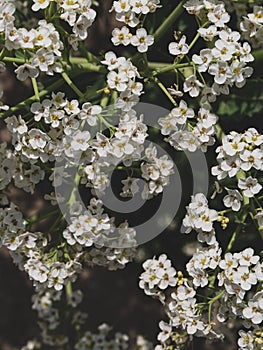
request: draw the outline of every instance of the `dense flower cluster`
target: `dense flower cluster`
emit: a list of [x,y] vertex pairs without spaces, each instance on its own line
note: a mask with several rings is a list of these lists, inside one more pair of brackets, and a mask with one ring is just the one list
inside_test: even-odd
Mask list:
[[[216,189],[211,198],[219,200],[212,210],[207,195],[195,189],[185,213],[182,229],[184,233],[197,232],[197,241],[183,272],[174,267],[165,253],[145,261],[139,284],[146,294],[158,299],[164,308],[165,321],[159,323],[158,343],[154,350],[182,349],[190,344],[194,336],[214,340],[223,339],[225,334],[216,323],[223,323],[227,327],[234,324],[239,337],[237,343],[240,350],[258,350],[262,348],[263,295],[262,290],[263,268],[258,247],[245,247],[232,251],[237,238],[254,220],[256,233],[262,234],[263,226],[262,192],[263,150],[263,135],[252,126],[243,132],[230,131],[226,136],[221,129],[219,117],[214,113],[220,94],[229,95],[232,87],[242,88],[254,71],[250,65],[254,60],[252,48],[261,46],[263,31],[263,8],[257,5],[248,13],[248,5],[215,0],[191,0],[180,2],[158,28],[148,21],[161,6],[160,0],[113,0],[111,10],[121,25],[112,30],[111,43],[118,47],[118,55],[112,51],[101,52],[97,57],[86,50],[85,41],[97,14],[92,6],[100,4],[91,0],[40,0],[24,1],[2,0],[0,6],[0,73],[13,66],[16,78],[23,84],[31,83],[35,95],[11,108],[0,101],[0,111],[10,136],[10,142],[0,142],[0,248],[5,245],[18,268],[27,273],[35,289],[32,308],[38,312],[41,339],[29,341],[21,350],[41,349],[42,345],[59,350],[109,349],[122,350],[132,347],[129,336],[119,333],[111,336],[109,326],[103,323],[95,334],[85,329],[87,315],[80,306],[84,299],[81,291],[73,288],[74,283],[85,268],[101,265],[109,270],[123,269],[135,256],[139,239],[136,230],[126,218],[120,219],[103,200],[106,196],[109,204],[112,175],[115,171],[121,176],[122,189],[118,196],[133,200],[138,195],[143,202],[164,193],[175,171],[173,161],[166,151],[167,143],[178,151],[187,151],[203,155],[216,144],[217,165],[212,167],[212,175],[217,177]],[[148,115],[139,113],[141,100],[146,101],[154,89],[161,89],[173,107],[165,113],[158,113],[158,125],[166,143],[161,154],[156,144],[155,134],[146,122]],[[9,191],[13,186],[33,194],[37,186],[44,179],[54,188],[43,196],[47,206],[29,218],[10,200]],[[167,53],[161,53],[159,57],[173,57],[173,63],[150,62],[153,50],[147,51],[177,25],[177,19],[184,10],[195,17],[198,28],[190,43],[188,35],[175,30],[174,40],[167,45]],[[152,350],[154,346],[142,336],[138,336],[134,350]],[[241,32],[230,28],[233,22],[230,14],[234,9],[239,20]],[[230,226],[233,231],[229,242],[225,244],[220,233]],[[162,81],[162,74],[171,72],[169,80],[177,83],[168,89]],[[71,73],[89,78],[80,88]],[[119,53],[124,45],[126,54],[130,44],[135,56],[125,57]],[[43,228],[39,223],[50,217],[52,222]],[[67,84],[74,94],[63,92],[63,84]],[[74,334],[73,338],[63,328],[65,324]],[[191,50],[200,37],[199,50]],[[54,76],[51,86],[45,75]],[[84,201],[81,191],[88,193]],[[80,91],[86,83],[86,90]]]
[[244,34],[246,39],[252,42],[252,43],[254,47],[258,47],[262,46],[263,36],[263,10],[262,6],[258,6],[256,5],[254,6],[253,7],[253,12],[249,13],[245,16],[243,16],[243,19],[240,24],[240,28],[241,30]]
[[[161,131],[163,135],[169,135],[169,137],[165,140],[177,150],[188,150],[191,152],[195,152],[198,148],[205,152],[207,151],[207,147],[213,145],[215,141],[214,137],[216,132],[215,126],[217,121],[217,116],[210,112],[210,107],[207,105],[202,106],[198,111],[196,118],[195,115],[195,111],[191,108],[188,107],[187,103],[183,100],[181,100],[178,106],[171,110],[171,112],[168,116],[159,119],[159,123],[162,127]],[[185,124],[190,127],[185,128]],[[196,124],[193,126],[193,121]]]
[[[238,253],[227,253],[222,258],[222,251],[217,242],[212,246],[202,248],[197,250],[193,257],[186,266],[189,278],[184,277],[180,271],[176,275],[176,271],[171,265],[171,261],[163,254],[158,259],[154,258],[143,263],[144,272],[140,276],[140,287],[144,289],[145,293],[158,298],[164,305],[169,322],[160,321],[160,331],[158,339],[161,344],[156,346],[156,350],[166,349],[171,344],[177,344],[179,349],[182,344],[187,342],[187,338],[182,337],[181,330],[186,330],[188,336],[205,336],[211,338],[222,338],[224,334],[220,334],[213,328],[214,322],[211,322],[211,309],[214,302],[221,297],[217,316],[218,322],[224,322],[238,318],[243,320],[244,327],[253,329],[247,333],[252,337],[246,337],[246,333],[242,330],[238,333],[242,336],[238,342],[240,349],[259,349],[262,339],[260,324],[262,323],[263,307],[263,296],[261,290],[253,295],[246,293],[257,284],[262,282],[262,265],[259,261],[259,256],[254,255],[253,249],[248,248]],[[208,310],[204,308],[204,303],[200,301],[196,291],[197,288],[203,288],[208,285],[212,288],[214,281],[206,270],[218,270],[222,271],[217,275],[219,288],[224,285],[224,289],[214,298],[208,298]],[[169,287],[175,287],[166,295],[165,290]]]
[[208,207],[208,201],[206,197],[202,193],[198,193],[192,197],[191,203],[187,207],[187,214],[183,220],[183,224],[186,230],[185,232],[188,233],[193,229],[198,233],[197,239],[201,242],[205,242],[210,245],[215,243],[216,240],[215,235],[215,230],[213,226],[214,221],[218,220],[218,215],[217,211]]
[[86,39],[88,35],[88,29],[94,21],[96,17],[96,12],[91,8],[92,2],[91,0],[74,0],[70,1],[66,0],[61,1],[45,0],[33,0],[32,10],[36,12],[48,8],[53,2],[57,9],[60,14],[60,18],[66,22],[72,29],[72,34],[69,34],[68,41],[72,46],[76,51],[78,47],[78,42]]
[[112,41],[115,46],[122,45],[126,46],[130,44],[137,48],[138,52],[142,53],[147,52],[149,46],[153,45],[154,41],[154,35],[148,35],[147,31],[144,27],[139,27],[134,34],[130,30],[128,27],[133,28],[138,27],[140,23],[141,16],[146,14],[155,12],[159,5],[160,1],[158,0],[148,1],[150,0],[120,0],[115,2],[114,0],[112,10],[114,10],[116,14],[116,20],[127,24],[121,28],[115,28],[112,33]]
[[[220,146],[215,150],[218,154],[217,158],[219,165],[213,168],[211,173],[219,179],[223,179],[227,176],[229,177],[233,177],[237,175],[238,171],[242,170],[248,173],[252,169],[263,170],[262,156],[262,152],[263,136],[254,128],[250,128],[243,133],[238,133],[234,131],[227,135],[223,137],[222,142],[222,146]],[[255,193],[259,192],[257,189]],[[240,186],[244,187],[244,184]],[[252,185],[247,185],[250,187]]]
[[[251,46],[246,42],[242,43],[239,41],[241,36],[239,32],[233,30],[226,25],[230,21],[230,17],[226,10],[223,2],[201,1],[190,1],[185,2],[184,6],[189,13],[198,16],[206,16],[209,26],[199,28],[197,33],[206,41],[214,41],[214,48],[205,48],[200,51],[199,55],[195,54],[192,57],[192,61],[197,67],[200,77],[206,72],[213,77],[213,82],[211,86],[202,84],[196,77],[191,80],[193,88],[188,88],[184,86],[184,91],[189,92],[190,96],[198,96],[200,88],[204,87],[202,94],[203,101],[212,102],[216,100],[217,95],[224,94],[229,94],[229,88],[234,85],[239,88],[244,86],[247,78],[251,76],[253,72],[253,68],[247,67],[247,63],[255,60],[251,54]],[[185,43],[187,37],[183,36],[178,44],[174,43],[170,44],[169,49],[170,53],[177,56],[188,53],[190,47]]]

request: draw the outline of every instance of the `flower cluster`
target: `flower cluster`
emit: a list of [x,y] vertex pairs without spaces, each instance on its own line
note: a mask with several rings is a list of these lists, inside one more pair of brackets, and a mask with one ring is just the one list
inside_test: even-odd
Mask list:
[[259,263],[259,256],[254,255],[254,250],[251,248],[246,248],[245,250],[239,253],[226,253],[223,260],[220,261],[219,266],[223,271],[218,275],[219,285],[222,286],[223,284],[228,294],[236,298],[238,303],[242,302],[247,291],[249,291],[257,282],[262,280],[262,264]]
[[148,260],[143,263],[143,267],[146,272],[141,273],[139,286],[143,289],[147,295],[158,295],[169,286],[176,286],[178,279],[174,276],[176,276],[176,270],[172,266],[170,261],[165,254],[161,254],[158,259],[154,258]]
[[167,155],[164,155],[159,158],[157,156],[157,148],[151,145],[145,151],[145,157],[148,162],[142,162],[141,167],[142,176],[146,181],[142,194],[142,197],[146,199],[152,198],[153,196],[163,192],[163,188],[169,184],[169,180],[170,176],[173,172],[173,161],[169,159]]
[[[36,290],[36,291],[32,298],[33,303],[32,308],[37,311],[40,320],[39,324],[41,331],[41,335],[45,343],[50,346],[63,347],[69,340],[68,336],[63,334],[59,329],[61,317],[65,317],[64,310],[60,307],[64,296],[62,291],[57,291],[43,288]],[[87,317],[87,314],[76,309],[76,306],[80,304],[82,300],[83,296],[82,292],[79,290],[73,290],[67,295],[68,305],[68,310],[71,314],[71,323],[77,327],[81,326]],[[32,345],[36,346],[32,340]],[[29,348],[30,350],[36,348]]]
[[[32,84],[34,95],[15,106],[9,107],[0,101],[0,109],[11,141],[0,143],[0,245],[7,247],[15,264],[28,275],[34,287],[33,308],[38,314],[43,346],[60,350],[107,349],[125,350],[131,347],[128,336],[118,333],[110,337],[110,327],[103,323],[95,334],[85,329],[86,313],[76,309],[84,300],[81,291],[73,289],[72,285],[84,269],[101,266],[109,270],[123,269],[135,256],[139,238],[128,219],[112,213],[111,203],[115,201],[110,187],[113,175],[121,176],[123,186],[120,196],[129,198],[140,195],[144,201],[164,193],[174,172],[172,159],[166,151],[167,144],[160,153],[155,143],[154,132],[147,124],[147,114],[138,114],[140,100],[151,101],[157,96],[155,88],[163,92],[173,106],[165,113],[158,113],[158,122],[167,143],[177,150],[195,152],[200,156],[218,141],[222,145],[216,148],[218,165],[212,168],[212,174],[220,181],[211,199],[222,193],[218,202],[224,205],[222,212],[216,204],[212,210],[205,194],[193,192],[183,220],[184,233],[197,231],[197,239],[183,273],[173,266],[166,254],[145,261],[139,284],[146,294],[157,298],[163,304],[166,321],[161,321],[156,350],[179,349],[189,346],[194,336],[210,339],[223,339],[218,321],[229,327],[232,322],[240,328],[238,344],[240,350],[258,350],[262,347],[263,295],[261,290],[263,270],[258,247],[244,247],[238,252],[231,252],[236,240],[253,220],[258,233],[262,235],[263,221],[262,197],[263,137],[253,126],[241,133],[233,131],[224,136],[219,119],[210,105],[222,94],[229,94],[231,87],[243,87],[254,71],[249,65],[254,59],[250,43],[242,41],[241,33],[229,27],[231,10],[236,9],[243,37],[255,47],[260,47],[263,34],[263,11],[261,6],[255,5],[252,13],[247,13],[248,5],[215,0],[191,0],[179,2],[171,12],[163,21],[150,21],[150,15],[160,7],[160,0],[112,0],[112,9],[121,25],[112,31],[111,41],[114,46],[125,46],[125,55],[130,51],[134,56],[129,57],[109,51],[100,56],[86,51],[88,32],[97,15],[93,7],[99,2],[91,0],[38,0],[26,1],[2,0],[0,6],[0,34],[1,38],[0,73],[4,72],[6,61],[23,85]],[[183,14],[183,9],[196,16],[197,32],[191,42],[184,32],[174,32],[174,41],[169,43],[167,52],[174,57],[173,63],[149,61],[148,49],[158,42],[177,23],[185,23],[177,18]],[[44,179],[54,188],[42,197],[47,201],[43,209],[29,217],[11,202],[10,190],[14,187],[33,193],[37,185]],[[134,350],[153,350],[153,345],[139,335]],[[217,220],[223,229],[235,227],[226,246],[227,234],[220,238],[220,225],[214,226]],[[28,342],[22,349],[29,350],[43,348],[37,339]],[[176,84],[169,89],[164,85],[174,76]],[[197,50],[192,51],[199,36],[203,39]],[[73,95],[61,92],[67,84]],[[75,79],[78,75],[82,79],[80,87]],[[47,81],[46,76],[57,75]],[[0,89],[0,97],[6,98]],[[158,57],[169,57],[164,53]],[[161,25],[155,29],[155,22]]]
[[186,230],[184,231],[187,233],[191,232],[192,229],[198,233],[197,239],[201,242],[205,242],[210,245],[212,245],[216,242],[215,231],[213,225],[214,221],[218,220],[218,214],[216,210],[210,209],[208,205],[208,201],[204,194],[199,193],[191,197],[191,203],[186,207],[187,213],[183,221],[183,225]]
[[[49,75],[62,71],[62,68],[59,62],[62,54],[63,46],[59,33],[53,24],[49,23],[45,20],[40,20],[36,29],[16,28],[14,24],[14,19],[13,15],[13,20],[7,23],[6,22],[5,35],[6,36],[5,47],[9,50],[17,49],[29,50],[31,58],[29,63],[25,63],[18,67],[15,71],[19,80],[24,81],[29,77],[32,78],[36,78],[40,72],[44,72]],[[14,4],[10,4],[11,8],[13,9],[11,13],[15,10]]]
[[[88,29],[92,24],[96,18],[96,14],[95,10],[91,8],[92,2],[91,0],[74,0],[70,1],[66,0],[56,1],[54,10],[60,14],[60,18],[66,22],[70,26],[72,30],[72,34],[70,34],[68,38],[68,42],[72,45],[73,49],[77,50],[78,46],[78,42],[86,39],[88,35]],[[33,0],[32,10],[36,12],[47,8],[52,6],[53,1],[49,0]]]
[[187,264],[186,267],[188,273],[193,279],[193,285],[198,288],[199,286],[203,288],[204,286],[208,285],[209,281],[208,279],[209,277],[208,271],[216,269],[219,263],[222,251],[217,242],[215,244],[208,247],[204,247],[199,249],[195,252],[193,256]]
[[139,52],[142,53],[147,52],[149,46],[153,45],[154,41],[154,37],[152,35],[148,35],[146,30],[145,28],[141,28],[137,29],[135,34],[130,33],[129,28],[125,26],[124,25],[121,29],[117,28],[114,29],[112,33],[112,41],[115,46],[117,46],[121,44],[125,46],[131,44],[136,47]]
[[[192,287],[192,282],[187,280],[179,270],[176,274],[176,270],[171,266],[171,262],[164,253],[157,259],[155,258],[144,261],[143,267],[145,271],[141,274],[139,286],[143,289],[146,294],[156,297],[164,304],[165,313],[169,320],[169,323],[161,321],[159,325],[161,330],[157,337],[160,343],[154,348],[157,350],[163,350],[175,345],[179,346],[187,343],[187,337],[181,333],[185,331],[190,336],[194,335],[198,336],[220,337],[204,319],[200,311],[200,306],[197,300],[195,288],[199,286]],[[210,258],[207,256],[207,263],[214,270],[218,264],[220,252],[209,248]],[[169,286],[173,290],[166,296],[165,291]],[[213,257],[215,251],[217,255]],[[218,261],[215,260],[218,255]]]
[[238,340],[238,345],[240,350],[259,350],[262,348],[263,338],[263,334],[262,330],[255,329],[255,330],[246,332],[242,330],[239,331],[239,335],[240,337]]
[[263,7],[255,5],[254,7],[253,5],[253,12],[249,13],[245,16],[243,16],[243,19],[240,24],[240,28],[242,32],[243,32],[246,39],[246,40],[251,41],[252,45],[255,47],[260,47],[262,46],[263,34]]
[[108,70],[110,71],[107,76],[107,83],[109,88],[117,90],[120,94],[120,96],[127,104],[119,105],[119,108],[123,109],[123,108],[127,109],[127,107],[129,100],[133,95],[140,96],[142,93],[143,86],[142,83],[136,82],[136,78],[140,77],[138,72],[137,67],[132,64],[131,60],[127,59],[124,57],[117,57],[114,52],[110,51],[105,54],[105,60],[102,61],[103,64],[107,66]]
[[[263,136],[254,128],[250,128],[243,133],[240,133],[233,131],[229,134],[223,137],[221,146],[216,149],[218,165],[212,168],[212,174],[219,179],[223,179],[227,177],[233,178],[241,170],[248,172],[252,170],[252,169],[263,170],[262,153]],[[252,191],[246,193],[250,198],[253,191],[253,186],[255,194],[260,190],[259,186],[255,188],[256,183],[250,180],[248,182],[241,180],[239,183],[239,187],[246,190],[249,187]]]
[[121,28],[115,28],[112,33],[112,39],[113,44],[117,46],[121,44],[125,46],[131,44],[137,48],[138,52],[142,53],[147,52],[149,46],[153,45],[154,41],[154,37],[148,34],[146,29],[142,27],[138,28],[133,35],[128,27],[135,28],[140,24],[140,17],[149,13],[154,13],[159,6],[160,1],[158,0],[148,1],[150,0],[120,0],[115,2],[114,0],[112,10],[114,10],[116,14],[116,20],[127,24]]
[[[202,101],[214,102],[219,94],[229,94],[229,88],[234,85],[239,88],[244,86],[247,78],[251,76],[253,72],[252,67],[247,67],[247,63],[253,61],[254,59],[251,53],[251,46],[246,42],[240,43],[240,33],[229,28],[227,24],[230,20],[230,16],[226,11],[224,3],[204,0],[205,1],[187,1],[184,6],[188,12],[197,16],[206,16],[209,26],[199,28],[198,32],[203,39],[207,41],[214,41],[214,48],[205,48],[201,50],[199,55],[195,54],[192,56],[192,60],[199,73],[201,78],[206,71],[213,78],[213,82],[211,86],[205,86],[195,76],[191,77],[191,81],[195,89],[188,88],[184,85],[184,92],[189,92],[190,96],[198,96],[200,88],[204,87],[202,94]],[[189,46],[186,42],[186,37],[183,35],[179,42],[174,42],[169,45],[169,50],[171,54],[178,56],[187,54],[189,50]]]
[[[210,111],[210,107],[206,104],[199,109],[196,117],[193,109],[188,107],[187,103],[183,100],[180,100],[178,107],[173,108],[168,116],[159,119],[159,123],[162,127],[161,131],[163,135],[169,135],[166,141],[177,150],[189,150],[190,152],[194,152],[199,149],[206,153],[207,147],[214,144],[215,140],[214,136],[216,132],[215,125],[217,121],[217,116]],[[189,126],[188,130],[185,128],[185,124]],[[185,84],[188,84],[189,80],[186,79]],[[194,85],[191,85],[191,89],[194,89]],[[195,122],[195,126],[193,128],[193,121]]]
[[[222,339],[223,334],[218,333],[218,329],[213,329],[214,322],[211,322],[211,314],[213,303],[220,298],[220,304],[217,314],[217,320],[222,323],[236,319],[241,319],[244,327],[253,329],[247,333],[242,330],[238,333],[241,337],[238,341],[241,350],[259,349],[262,339],[262,329],[260,325],[263,319],[263,293],[255,291],[254,286],[262,281],[262,264],[252,248],[248,248],[238,253],[226,253],[222,258],[222,250],[216,242],[214,245],[199,249],[194,254],[186,266],[190,278],[185,278],[179,270],[176,277],[176,270],[171,266],[171,262],[164,253],[158,258],[146,260],[143,265],[145,271],[141,274],[139,285],[147,295],[157,297],[164,305],[166,315],[169,319],[169,323],[161,321],[159,325],[161,330],[157,338],[161,344],[156,346],[155,350],[161,350],[175,344],[179,347],[187,342],[187,337],[180,332],[184,330],[189,337],[193,335],[215,339]],[[208,285],[210,289],[216,284],[211,271],[217,271],[221,269],[217,276],[219,287],[225,286],[214,298],[208,298],[207,309],[197,294],[196,289],[202,289]],[[173,290],[167,296],[165,292],[168,287]],[[207,298],[205,291],[202,298]]]
[[20,245],[24,242],[21,236],[19,238],[18,232],[23,232],[25,226],[25,222],[23,218],[22,214],[16,207],[12,202],[9,208],[0,208],[0,248],[4,245],[9,249],[13,251]]
[[98,327],[98,333],[92,333],[88,330],[79,341],[75,345],[74,349],[79,350],[104,350],[109,349],[124,350],[128,349],[129,343],[129,339],[126,334],[116,333],[113,339],[108,339],[109,334],[111,329],[107,324],[103,324]]

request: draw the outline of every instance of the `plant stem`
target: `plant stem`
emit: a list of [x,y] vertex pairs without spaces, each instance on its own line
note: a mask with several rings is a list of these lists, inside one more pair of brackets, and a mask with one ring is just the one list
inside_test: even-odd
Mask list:
[[89,62],[88,62],[86,58],[76,57],[70,57],[70,63],[75,64],[81,65],[80,66],[88,71],[92,72],[103,73],[107,72],[106,68],[104,66],[100,65],[96,65]]
[[73,82],[66,72],[64,70],[61,74],[62,77],[65,81],[71,88],[80,98],[84,98],[84,95]]
[[243,215],[241,219],[241,223],[239,223],[230,240],[227,246],[225,253],[229,252],[232,248],[235,241],[242,228],[243,223],[244,224],[248,214],[247,210]]
[[155,76],[154,81],[158,86],[165,94],[175,107],[176,105],[177,107],[177,103],[176,102],[169,92],[159,79],[156,77]]
[[21,64],[25,63],[25,59],[12,57],[5,57],[1,60],[5,62],[21,63]]
[[161,25],[156,31],[154,36],[155,38],[155,42],[158,42],[165,34],[168,30],[172,28],[172,27],[175,22],[183,12],[183,5],[185,2],[185,0],[182,0],[172,12]]
[[208,302],[209,307],[208,308],[208,322],[210,325],[211,321],[211,315],[212,307],[213,303],[219,299],[224,295],[225,291],[223,289],[222,291]]
[[[15,106],[10,108],[8,111],[1,113],[0,114],[0,118],[4,118],[11,115],[15,112],[20,110],[21,109],[25,109],[26,106],[36,100],[36,96],[34,95],[30,97],[19,103]],[[47,88],[39,92],[39,96],[40,98],[55,90],[59,87],[63,85],[64,81],[63,79],[60,79],[58,80]]]
[[33,88],[35,95],[37,101],[40,101],[39,91],[38,88],[36,78],[31,78]]
[[165,64],[165,67],[164,64],[163,64],[159,66],[157,62],[157,64],[153,62],[149,62],[149,68],[158,68],[153,72],[153,76],[157,76],[156,75],[168,72],[172,70],[180,69],[181,68],[189,67],[194,65],[194,63],[183,63]]
[[7,51],[8,50],[4,47],[1,51],[0,54],[0,61],[3,61],[4,58]]

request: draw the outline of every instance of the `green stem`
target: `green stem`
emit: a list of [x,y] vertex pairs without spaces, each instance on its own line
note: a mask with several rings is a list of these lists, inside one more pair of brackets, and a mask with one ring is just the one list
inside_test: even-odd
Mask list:
[[[0,118],[4,118],[13,114],[21,109],[25,109],[29,104],[37,100],[35,95],[32,96],[19,103],[15,106],[10,108],[8,111],[1,113],[0,114]],[[41,98],[53,91],[64,84],[64,80],[62,79],[60,79],[58,80],[47,88],[39,92],[39,97]]]
[[165,35],[167,31],[171,29],[176,21],[183,12],[184,10],[183,5],[185,2],[185,0],[182,0],[172,12],[161,25],[156,31],[154,36],[155,38],[155,42],[157,42]]
[[71,207],[74,203],[76,199],[76,192],[77,192],[81,177],[80,176],[78,172],[78,169],[75,176],[74,183],[75,185],[73,191],[72,189],[71,195],[68,202],[69,207]]
[[248,214],[247,210],[243,215],[241,219],[241,223],[239,223],[230,240],[227,246],[225,253],[229,252],[232,248],[234,243],[235,242],[237,237],[241,230],[243,225],[244,224]]
[[1,51],[0,54],[0,61],[3,61],[4,58],[7,51],[8,50],[4,47]]
[[25,63],[25,59],[23,58],[24,59],[20,58],[8,57],[4,57],[2,60],[2,61],[7,62],[17,63],[21,63],[21,64]]
[[[96,65],[89,62],[88,62],[86,58],[74,57],[70,57],[70,63],[80,65],[81,67],[82,68],[90,72],[92,72],[103,73],[107,71],[105,67],[101,65]],[[21,64],[25,63],[25,59],[24,58],[8,57],[3,57],[1,60],[5,62],[9,62]],[[0,55],[0,56],[0,58],[3,51],[3,49]],[[65,64],[67,63],[63,61],[62,63]],[[6,52],[5,50],[4,53]]]
[[69,282],[67,282],[66,287],[66,291],[67,299],[70,300],[72,295],[72,284],[69,280]]
[[81,99],[84,98],[84,95],[73,82],[66,72],[64,70],[61,74],[62,77],[65,81],[71,88]]
[[37,82],[36,78],[31,78],[33,88],[35,95],[37,101],[40,101],[39,91],[38,89]]
[[158,86],[164,93],[172,103],[175,106],[177,106],[177,103],[176,102],[169,92],[159,79],[156,77],[155,76],[154,81]]
[[92,72],[103,73],[107,72],[106,67],[105,67],[101,65],[96,65],[89,62],[88,62],[86,58],[76,57],[70,57],[70,63],[75,64],[77,64],[81,66],[81,68],[85,69],[88,71]]
[[159,66],[155,64],[157,63],[149,62],[149,68],[153,69],[154,68],[158,68],[153,72],[153,76],[155,76],[159,74],[165,73],[170,71],[182,68],[189,67],[194,65],[194,63],[182,63],[166,64],[164,67],[164,65],[157,67]]
[[48,208],[48,209],[47,213],[44,209],[42,214],[40,213],[34,215],[26,219],[26,221],[28,225],[31,225],[42,220],[51,216],[59,212],[59,210],[58,209],[52,210],[48,210],[54,208]]
[[208,308],[208,322],[210,325],[211,321],[211,316],[212,306],[214,303],[214,302],[218,300],[224,295],[225,291],[223,289],[222,291],[208,302],[209,307]]

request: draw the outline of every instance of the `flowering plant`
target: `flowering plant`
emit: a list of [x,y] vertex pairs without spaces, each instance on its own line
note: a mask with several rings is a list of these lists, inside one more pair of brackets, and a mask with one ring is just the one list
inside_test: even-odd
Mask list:
[[[199,337],[214,342],[224,339],[230,326],[236,331],[238,349],[262,349],[263,296],[262,287],[263,266],[260,260],[263,234],[262,184],[263,156],[263,138],[254,115],[249,103],[238,106],[235,98],[249,81],[260,86],[263,80],[253,78],[253,71],[262,56],[263,10],[258,1],[183,0],[174,4],[164,0],[112,0],[110,9],[116,24],[110,36],[111,49],[94,54],[88,50],[86,44],[94,33],[89,34],[96,22],[102,1],[82,0],[2,0],[0,6],[0,66],[2,74],[6,69],[14,71],[17,82],[31,83],[33,95],[13,106],[1,103],[1,117],[10,137],[9,141],[0,143],[0,187],[1,191],[0,226],[0,246],[6,246],[17,267],[27,273],[35,288],[32,307],[38,312],[41,337],[27,343],[21,350],[34,349],[126,349],[132,347],[128,335],[117,333],[111,338],[109,325],[101,324],[96,334],[85,329],[86,314],[79,308],[84,294],[74,284],[85,268],[102,266],[110,270],[122,269],[138,255],[138,246],[157,236],[174,221],[184,234],[196,231],[192,254],[183,271],[177,269],[176,256],[172,257],[175,264],[163,253],[145,261],[139,284],[146,294],[160,300],[166,319],[159,324],[161,330],[157,337],[158,345],[154,345],[139,335],[133,349],[185,349]],[[46,202],[44,208],[29,216],[10,198],[10,187],[20,189],[33,195],[43,183],[54,189],[43,194]],[[127,212],[138,210],[143,217],[142,207],[146,202],[154,203],[155,198],[161,201],[160,208],[155,209],[154,220],[146,219],[143,224],[129,220]],[[192,169],[192,193],[186,193],[187,207],[179,210],[184,183],[180,179],[180,168],[185,172],[184,156]],[[252,114],[255,124],[230,129],[223,114]],[[115,193],[119,187],[111,184],[115,174],[121,185],[116,202]],[[244,233],[250,234],[254,241],[244,239]],[[242,241],[241,248],[237,251],[237,242]],[[176,217],[177,210],[182,213],[181,218]]]

